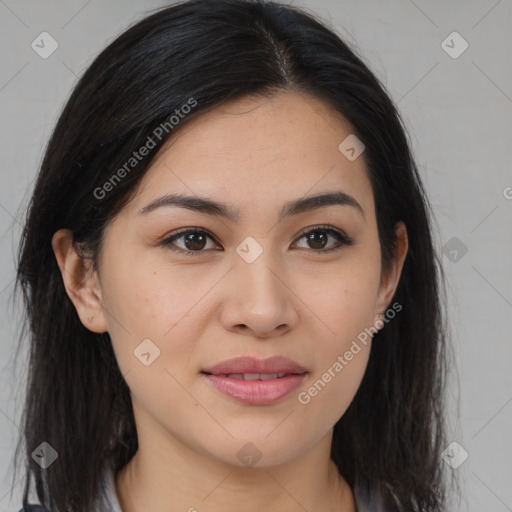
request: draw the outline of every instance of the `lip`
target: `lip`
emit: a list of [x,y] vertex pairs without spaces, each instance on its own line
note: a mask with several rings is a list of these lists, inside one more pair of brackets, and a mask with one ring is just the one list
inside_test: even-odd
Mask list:
[[247,373],[265,373],[269,374],[274,373],[301,374],[306,373],[306,369],[294,361],[282,356],[274,356],[266,359],[260,359],[253,357],[238,357],[227,360],[208,368],[203,369],[203,372],[215,375],[221,375]]
[[[201,372],[204,378],[223,394],[235,399],[240,402],[251,405],[269,405],[277,402],[297,389],[307,374],[307,370],[297,363],[280,355],[263,360],[251,357],[242,357],[231,359],[205,369]],[[283,377],[261,380],[245,380],[229,376],[233,374],[248,374],[264,374],[285,373]]]

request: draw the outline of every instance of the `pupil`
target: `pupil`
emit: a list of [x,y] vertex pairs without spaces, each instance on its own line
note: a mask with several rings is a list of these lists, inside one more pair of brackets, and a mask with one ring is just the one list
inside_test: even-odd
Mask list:
[[[204,247],[206,238],[203,234],[197,233],[191,233],[187,235],[186,234],[185,243],[187,249],[192,250],[196,250],[201,249]],[[198,242],[197,239],[202,239],[202,240]]]
[[308,235],[308,242],[311,247],[315,249],[320,249],[324,247],[327,240],[327,238],[326,234],[320,231],[315,231]]

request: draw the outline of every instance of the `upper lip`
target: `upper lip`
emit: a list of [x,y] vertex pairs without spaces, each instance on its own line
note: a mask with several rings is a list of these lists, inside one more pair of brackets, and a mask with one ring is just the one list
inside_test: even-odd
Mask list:
[[203,369],[203,373],[216,374],[243,374],[247,373],[262,374],[284,373],[291,374],[302,374],[307,372],[305,368],[292,360],[282,356],[274,356],[266,359],[260,359],[253,357],[238,357],[227,360],[210,367]]

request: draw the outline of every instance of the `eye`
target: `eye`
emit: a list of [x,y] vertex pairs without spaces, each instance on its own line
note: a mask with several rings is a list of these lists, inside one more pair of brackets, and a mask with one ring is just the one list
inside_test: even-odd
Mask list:
[[[174,234],[162,241],[162,245],[167,246],[172,250],[176,252],[185,253],[188,255],[195,255],[201,252],[204,252],[203,249],[210,249],[218,247],[213,238],[210,234],[203,230],[187,228]],[[208,240],[214,242],[214,247],[208,247]],[[181,246],[175,242],[178,241],[182,242]]]
[[[342,232],[330,226],[317,226],[313,228],[310,228],[300,236],[298,240],[304,239],[309,246],[310,247],[301,247],[310,252],[323,253],[329,252],[343,247],[344,246],[351,246],[354,242]],[[329,247],[329,238],[334,239],[334,245]]]
[[[208,249],[213,249],[222,250],[211,235],[206,230],[195,228],[187,228],[173,234],[162,241],[161,244],[176,252],[193,256],[198,255]],[[323,225],[310,228],[299,236],[298,241],[304,238],[309,247],[298,247],[307,251],[317,253],[324,253],[339,249],[345,246],[351,246],[354,242],[342,232],[331,226],[325,226]],[[333,243],[329,246],[330,238]]]

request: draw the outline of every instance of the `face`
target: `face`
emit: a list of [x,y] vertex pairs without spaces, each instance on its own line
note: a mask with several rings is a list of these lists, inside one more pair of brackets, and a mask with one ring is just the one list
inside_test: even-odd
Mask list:
[[[109,332],[117,360],[132,394],[138,432],[150,432],[232,465],[244,464],[239,452],[249,441],[256,447],[262,467],[288,462],[324,439],[352,401],[366,369],[372,338],[363,335],[388,307],[397,284],[406,250],[404,241],[389,275],[381,276],[381,256],[372,190],[363,157],[348,159],[338,145],[354,131],[346,120],[320,101],[297,93],[283,93],[271,99],[248,97],[227,104],[190,122],[165,144],[143,178],[134,196],[106,229],[97,273],[90,277],[89,285],[71,296],[86,327],[96,332]],[[217,364],[239,357],[255,358],[248,366],[235,362],[208,374]],[[186,196],[196,202],[158,201],[165,195]],[[274,355],[288,359],[287,363],[271,361]],[[57,256],[59,252],[58,236],[53,238]],[[62,270],[65,259],[58,257]],[[325,196],[310,202],[312,196]]]

